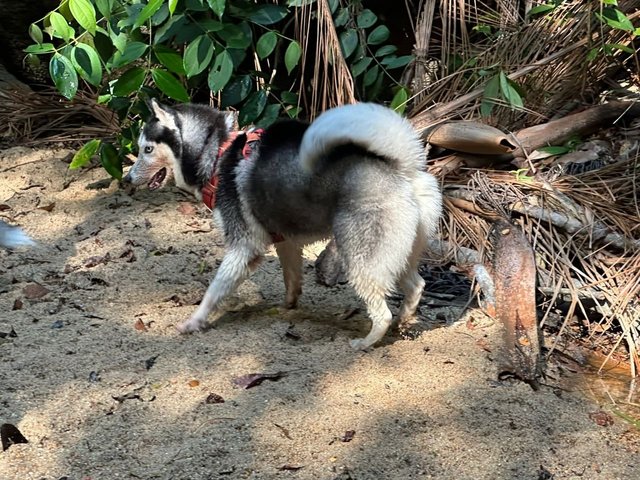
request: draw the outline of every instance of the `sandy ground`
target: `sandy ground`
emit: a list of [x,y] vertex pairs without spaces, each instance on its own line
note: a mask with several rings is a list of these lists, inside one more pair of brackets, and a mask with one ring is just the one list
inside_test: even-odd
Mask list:
[[[0,332],[18,334],[0,339],[0,423],[15,424],[29,441],[0,453],[0,479],[271,479],[358,480],[433,478],[450,479],[640,479],[638,434],[616,416],[597,422],[599,406],[566,390],[546,387],[535,393],[527,385],[495,382],[500,338],[498,327],[476,311],[456,323],[449,311],[422,305],[422,334],[410,341],[390,332],[382,345],[367,353],[352,351],[347,340],[365,334],[370,325],[361,311],[345,319],[360,304],[349,287],[324,288],[314,284],[312,262],[318,249],[307,251],[305,290],[298,311],[280,309],[284,291],[278,262],[273,253],[249,282],[243,284],[229,311],[206,333],[180,337],[174,325],[191,315],[223,254],[221,235],[213,230],[206,210],[175,190],[127,194],[114,184],[103,190],[85,188],[106,176],[99,167],[70,173],[64,160],[69,151],[11,148],[0,155],[0,217],[22,226],[40,245],[33,250],[0,253]],[[245,374],[286,372],[279,381],[268,380],[250,389],[238,388],[232,380]]]

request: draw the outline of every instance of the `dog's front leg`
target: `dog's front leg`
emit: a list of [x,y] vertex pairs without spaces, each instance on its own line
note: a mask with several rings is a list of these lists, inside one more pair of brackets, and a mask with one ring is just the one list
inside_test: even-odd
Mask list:
[[207,322],[207,318],[212,311],[218,309],[224,300],[235,291],[238,287],[260,263],[262,259],[262,255],[252,248],[241,248],[237,247],[228,251],[225,255],[217,272],[197,310],[189,319],[181,324],[176,328],[182,333],[188,333],[202,330]]

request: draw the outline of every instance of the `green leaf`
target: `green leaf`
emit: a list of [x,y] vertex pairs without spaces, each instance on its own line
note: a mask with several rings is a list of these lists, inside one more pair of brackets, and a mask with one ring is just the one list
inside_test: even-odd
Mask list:
[[113,85],[113,95],[121,97],[126,97],[132,93],[138,91],[141,87],[146,76],[145,70],[137,66],[128,70],[118,78]]
[[617,6],[618,4],[617,0],[602,0],[602,3],[606,5],[612,5]]
[[586,60],[589,62],[595,60],[600,52],[600,47],[595,47],[591,49],[590,50],[586,56]]
[[203,34],[199,36],[196,40],[189,44],[185,50],[183,62],[184,68],[188,78],[194,76],[205,70],[209,65],[213,57],[214,51],[214,45],[212,41],[208,36]]
[[95,0],[96,6],[101,15],[107,19],[110,19],[114,3],[114,0]]
[[271,4],[265,5],[258,5],[248,18],[251,21],[259,25],[270,25],[278,22],[286,17],[288,13],[287,7]]
[[486,117],[490,116],[492,111],[495,104],[495,99],[497,99],[499,95],[500,89],[500,75],[494,75],[487,83],[484,90],[483,94],[483,98],[480,110],[481,116]]
[[516,109],[523,107],[523,102],[521,97],[517,90],[514,86],[512,81],[503,73],[505,72],[500,72],[499,76],[500,80],[500,89],[504,98],[509,104],[511,108]]
[[189,23],[188,19],[182,14],[171,17],[164,25],[163,25],[158,28],[155,32],[153,43],[156,44],[161,44],[167,42],[170,38],[174,36],[179,32],[183,30]]
[[362,74],[369,66],[374,59],[370,57],[365,57],[355,62],[351,67],[351,73],[354,78]]
[[170,73],[164,70],[156,69],[152,69],[152,78],[159,90],[172,99],[183,102],[188,102],[190,99],[188,93],[182,84]]
[[233,62],[230,53],[226,50],[225,50],[217,56],[212,69],[210,70],[208,78],[208,86],[212,92],[218,92],[226,86],[230,79],[233,72]]
[[351,56],[352,53],[354,52],[358,45],[358,32],[354,29],[348,29],[340,34],[339,40],[343,55],[345,59]]
[[244,75],[238,77],[227,85],[221,93],[221,107],[226,107],[236,105],[245,99],[251,91],[252,83],[251,77],[248,75]]
[[285,90],[281,92],[281,100],[285,103],[292,105],[297,105],[299,100],[299,95],[296,93]]
[[59,92],[66,98],[70,100],[75,96],[78,88],[78,76],[70,60],[57,52],[51,59],[49,63],[49,72]]
[[406,109],[409,96],[409,89],[403,86],[401,86],[395,93],[390,105],[391,109],[402,115]]
[[386,45],[381,47],[376,51],[375,56],[378,57],[383,57],[394,53],[397,51],[397,47],[393,45]]
[[224,0],[207,0],[208,3],[212,11],[221,19],[223,15],[225,10],[226,1]]
[[74,35],[75,33],[74,29],[70,26],[65,18],[58,12],[55,11],[50,13],[48,18],[55,33],[56,33],[63,39],[68,42]]
[[337,16],[335,17],[334,22],[335,27],[342,27],[347,24],[350,18],[350,16],[349,12],[347,8],[341,8]]
[[260,117],[255,123],[255,126],[259,128],[265,128],[269,126],[275,122],[278,118],[281,109],[281,105],[277,104],[271,104],[266,106],[263,113]]
[[94,7],[89,0],[68,0],[68,5],[73,16],[80,25],[87,31],[93,35],[95,35],[96,29],[96,13]]
[[277,43],[277,34],[273,31],[269,31],[262,35],[259,39],[256,45],[256,51],[260,59],[263,59],[269,56],[273,51]]
[[100,157],[101,163],[105,170],[114,178],[121,181],[122,175],[122,159],[118,153],[117,149],[111,143],[103,143],[100,152]]
[[79,43],[74,47],[72,49],[71,60],[75,68],[83,79],[95,86],[100,86],[102,79],[102,66],[98,54],[94,48],[87,44]]
[[148,45],[141,42],[134,41],[127,44],[122,52],[117,51],[110,60],[108,66],[115,69],[131,63],[141,57],[146,52]]
[[108,34],[113,46],[115,47],[118,52],[123,53],[127,44],[127,36],[124,32],[120,31],[117,33],[111,25],[108,25]]
[[404,67],[408,64],[414,59],[414,55],[408,55],[397,57],[394,55],[388,56],[381,60],[381,64],[385,66],[389,69],[393,69],[397,68]]
[[172,16],[174,13],[177,6],[178,0],[169,0],[168,6],[170,15]]
[[210,18],[206,18],[198,21],[197,25],[202,29],[207,32],[217,32],[225,28],[225,23]]
[[34,23],[29,26],[29,35],[33,41],[40,45],[43,41],[43,33],[39,26]]
[[252,43],[252,33],[251,29],[247,23],[244,22],[237,25],[229,23],[225,24],[223,29],[216,33],[227,43],[225,44],[229,48],[247,49]]
[[371,10],[365,9],[358,15],[357,20],[357,26],[362,29],[368,28],[374,25],[377,21],[377,17]]
[[528,16],[532,16],[541,14],[546,13],[556,8],[556,5],[552,4],[541,4],[529,10],[527,14]]
[[260,90],[251,94],[244,105],[239,112],[238,121],[241,126],[245,126],[250,124],[256,120],[262,113],[265,108],[267,100],[267,92],[264,90]]
[[616,50],[618,50],[622,51],[626,53],[633,54],[634,50],[628,46],[618,43],[609,43],[604,45],[605,51],[610,54],[612,53]]
[[602,15],[596,14],[599,19],[611,27],[617,29],[630,32],[634,32],[634,27],[630,19],[626,17],[626,15],[615,7],[605,7],[602,11]]
[[69,165],[69,169],[77,169],[85,165],[89,162],[91,158],[97,151],[101,143],[100,139],[93,139],[87,143],[77,151]]
[[570,150],[571,149],[565,146],[545,146],[547,147],[542,147],[537,149],[538,151],[546,153],[550,155],[561,155],[569,152]]
[[294,119],[297,118],[302,109],[301,107],[295,107],[291,106],[286,108],[285,111],[289,117]]
[[24,51],[25,53],[38,54],[45,54],[50,53],[55,51],[54,45],[51,43],[42,43],[35,45],[31,45],[25,48]]
[[379,67],[376,63],[371,69],[367,70],[363,78],[363,83],[365,87],[369,87],[375,83],[379,75],[380,69]]
[[390,33],[389,29],[383,25],[379,25],[368,35],[367,42],[370,45],[379,45],[389,39]]
[[292,41],[287,48],[285,54],[285,65],[289,75],[297,65],[301,57],[301,49],[300,44],[296,41]]
[[154,47],[154,52],[159,62],[169,70],[174,73],[181,75],[185,74],[182,57],[174,50],[166,46],[162,45],[158,45]]
[[149,0],[148,2],[141,11],[134,24],[134,29],[138,28],[141,26],[158,11],[163,4],[164,0]]

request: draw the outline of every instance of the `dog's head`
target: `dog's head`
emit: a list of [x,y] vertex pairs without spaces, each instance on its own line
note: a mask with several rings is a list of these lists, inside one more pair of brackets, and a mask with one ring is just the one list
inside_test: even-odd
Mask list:
[[157,100],[153,99],[148,102],[151,116],[144,125],[138,141],[139,152],[137,160],[123,180],[135,186],[148,185],[149,190],[155,190],[164,186],[173,178],[177,187],[198,195],[201,188],[210,178],[213,173],[219,147],[228,136],[235,120],[232,114],[224,113],[205,105],[191,104],[183,104],[173,107],[160,104]]
[[139,151],[137,160],[123,180],[135,186],[148,185],[149,190],[155,190],[167,184],[170,179],[175,178],[177,186],[183,188],[187,187],[180,174],[180,167],[179,163],[182,149],[182,136],[180,130],[180,121],[176,111],[152,98],[148,104],[152,115],[144,125],[138,140]]

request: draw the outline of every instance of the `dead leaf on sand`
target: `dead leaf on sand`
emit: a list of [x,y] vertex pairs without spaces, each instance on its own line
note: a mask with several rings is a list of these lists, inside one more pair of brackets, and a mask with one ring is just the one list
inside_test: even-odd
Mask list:
[[613,418],[607,413],[601,410],[599,411],[589,413],[589,418],[594,421],[597,425],[602,426],[610,426],[614,424]]
[[48,212],[52,212],[55,207],[55,202],[54,202],[47,205],[37,207],[38,209],[43,210]]
[[107,264],[111,259],[110,255],[111,254],[107,253],[105,255],[101,256],[94,256],[90,257],[86,260],[84,264],[85,268],[92,268],[98,265],[103,264]]
[[296,471],[301,469],[305,467],[304,466],[292,465],[286,464],[280,467],[279,466],[279,470],[284,471]]
[[188,216],[192,216],[196,213],[196,209],[194,205],[192,203],[186,202],[180,202],[179,206],[177,208],[178,212],[182,213],[184,215]]
[[269,380],[276,381],[287,375],[286,372],[278,372],[274,373],[255,373],[249,374],[234,378],[233,382],[235,385],[245,389],[251,388],[261,384],[265,380]]
[[148,329],[147,325],[140,319],[140,318],[136,320],[134,324],[134,328],[139,331],[147,331]]
[[6,423],[0,426],[0,437],[3,451],[5,451],[11,446],[15,444],[24,443],[28,443],[28,441],[19,430],[15,425]]
[[205,404],[217,404],[224,403],[225,401],[223,397],[215,393],[210,393],[205,400]]
[[346,443],[352,441],[356,433],[356,431],[354,430],[349,430],[345,432],[345,433],[340,439],[341,441]]
[[41,298],[50,293],[50,290],[41,285],[37,283],[32,283],[25,286],[22,291],[27,299],[37,299]]
[[6,337],[13,338],[17,338],[18,335],[13,327],[11,327],[11,329],[8,333],[2,332],[0,332],[0,338],[8,338]]

